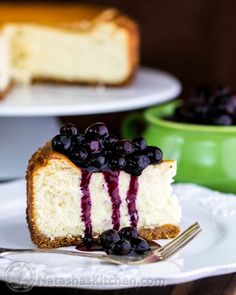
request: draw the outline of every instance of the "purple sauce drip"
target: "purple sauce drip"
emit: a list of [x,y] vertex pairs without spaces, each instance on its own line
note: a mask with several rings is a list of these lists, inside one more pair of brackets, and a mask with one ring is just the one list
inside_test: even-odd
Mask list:
[[111,199],[112,205],[112,219],[113,229],[115,230],[119,230],[120,226],[120,211],[121,199],[119,193],[119,176],[120,172],[118,171],[114,171],[112,172],[103,172],[104,178],[106,182],[108,188],[108,192]]
[[82,242],[80,245],[79,243],[76,247],[76,249],[80,251],[84,251],[89,252],[87,251],[91,252],[98,251],[103,251],[103,247],[102,249],[101,245],[96,245],[94,242],[94,245],[90,248],[86,248],[83,244]]
[[138,213],[136,207],[136,203],[138,188],[138,177],[136,176],[131,175],[130,179],[129,188],[127,194],[126,199],[128,210],[130,217],[131,226],[135,228],[137,228],[138,218],[139,220]]
[[81,203],[81,213],[82,222],[83,220],[85,226],[85,230],[84,233],[86,237],[92,237],[92,232],[91,213],[91,201],[89,187],[91,177],[92,173],[82,169],[81,172],[81,181],[80,186],[82,194]]

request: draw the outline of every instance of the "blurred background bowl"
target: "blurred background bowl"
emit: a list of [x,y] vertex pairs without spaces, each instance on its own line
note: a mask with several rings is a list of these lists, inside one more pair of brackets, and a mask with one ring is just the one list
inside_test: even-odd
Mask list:
[[[169,103],[154,107],[148,109],[142,113],[134,113],[127,116],[123,123],[122,132],[124,137],[129,138],[141,135],[147,140],[149,145],[157,145],[163,150],[165,159],[176,159],[178,163],[178,171],[175,180],[178,182],[190,182],[206,186],[210,188],[226,192],[231,192],[236,193],[236,126],[231,127],[198,125],[173,122],[163,118],[173,115],[174,109],[182,102],[178,101],[174,101]],[[142,131],[139,130],[142,125]]]

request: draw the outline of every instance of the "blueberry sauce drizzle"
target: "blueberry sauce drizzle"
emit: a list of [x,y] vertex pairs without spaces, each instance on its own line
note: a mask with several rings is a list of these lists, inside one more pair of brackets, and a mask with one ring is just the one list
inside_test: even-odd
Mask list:
[[139,219],[137,210],[136,206],[136,202],[138,190],[138,185],[139,187],[138,181],[138,177],[136,176],[131,175],[130,179],[129,188],[127,192],[126,200],[128,209],[128,211],[130,218],[131,226],[135,228],[137,228],[138,220]]
[[108,190],[109,195],[111,199],[112,205],[112,219],[113,229],[115,230],[119,230],[120,226],[120,211],[121,199],[119,193],[119,176],[120,172],[118,171],[113,171],[111,172],[103,172],[104,178],[106,182]]
[[[81,169],[81,177],[80,188],[82,193],[81,204],[81,217],[85,228],[84,232],[84,236],[88,238],[92,236],[91,208],[92,207],[89,186],[92,174],[93,173],[86,171],[88,170]],[[114,230],[119,230],[120,226],[120,210],[121,200],[119,192],[119,179],[120,171],[114,171],[112,172],[103,172],[104,178],[106,182],[108,190],[109,195],[111,199],[112,205],[112,222]],[[138,218],[138,214],[136,206],[136,202],[138,190],[138,177],[130,175],[130,180],[129,187],[127,192],[126,199],[130,221],[130,226],[137,228]]]
[[81,169],[81,177],[80,188],[82,193],[81,204],[81,217],[85,227],[84,233],[85,237],[92,237],[92,232],[91,213],[91,202],[89,186],[92,173],[88,172],[87,170]]

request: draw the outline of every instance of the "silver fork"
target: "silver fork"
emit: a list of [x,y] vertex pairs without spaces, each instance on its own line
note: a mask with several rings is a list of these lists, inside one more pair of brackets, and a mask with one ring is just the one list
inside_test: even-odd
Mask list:
[[76,256],[94,258],[101,260],[108,263],[117,264],[121,264],[138,265],[148,263],[152,263],[164,260],[168,258],[173,255],[187,244],[201,231],[200,225],[197,223],[195,223],[189,227],[178,236],[168,243],[154,251],[149,251],[146,255],[142,256],[121,256],[113,255],[101,254],[90,252],[74,251],[50,249],[18,249],[0,248],[0,257],[4,257],[13,254],[35,253],[58,254],[63,254],[65,255]]

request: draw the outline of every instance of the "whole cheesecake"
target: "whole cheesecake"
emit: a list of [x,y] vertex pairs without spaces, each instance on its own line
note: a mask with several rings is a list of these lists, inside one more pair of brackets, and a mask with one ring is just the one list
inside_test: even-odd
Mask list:
[[134,75],[139,61],[139,36],[137,24],[131,19],[115,9],[105,9],[93,6],[77,5],[14,5],[0,4],[0,96],[4,95],[12,83],[30,83],[34,81],[41,81],[67,83],[103,84],[108,85],[122,85],[128,83]]
[[75,126],[68,124],[61,129],[61,133],[57,136],[43,148],[38,150],[30,160],[27,172],[27,218],[32,240],[39,248],[50,248],[64,246],[76,245],[81,242],[84,237],[98,239],[100,234],[106,230],[112,228],[116,230],[127,226],[131,226],[138,229],[141,236],[147,240],[175,237],[179,232],[179,227],[181,216],[181,209],[176,196],[172,195],[172,189],[171,184],[176,172],[176,161],[162,161],[162,153],[159,148],[147,146],[145,140],[141,138],[137,138],[132,141],[120,140],[108,134],[107,128],[101,122],[91,126],[86,130],[85,135],[79,134]]

